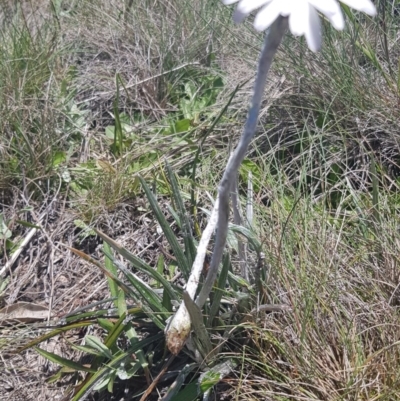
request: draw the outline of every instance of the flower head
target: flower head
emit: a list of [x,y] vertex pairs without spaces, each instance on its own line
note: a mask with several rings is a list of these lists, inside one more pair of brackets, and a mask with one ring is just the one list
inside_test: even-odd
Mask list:
[[[246,16],[256,9],[262,7],[256,16],[254,23],[255,28],[260,31],[267,29],[279,15],[289,18],[289,28],[292,33],[297,36],[304,35],[311,50],[316,51],[320,48],[321,42],[321,27],[318,12],[322,13],[331,23],[336,29],[340,30],[344,28],[344,21],[341,9],[337,0],[222,0],[225,5],[238,3],[234,16],[235,22],[242,22]],[[371,0],[341,0],[342,2],[355,9],[366,13],[372,16],[376,15],[376,10]]]

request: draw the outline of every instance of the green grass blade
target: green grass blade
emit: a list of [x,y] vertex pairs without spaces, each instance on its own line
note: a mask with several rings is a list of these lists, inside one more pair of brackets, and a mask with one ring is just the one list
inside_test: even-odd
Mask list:
[[20,353],[41,343],[42,342],[59,335],[64,332],[67,332],[76,329],[81,329],[81,328],[93,325],[93,321],[89,320],[91,321],[82,321],[75,323],[69,324],[65,326],[56,329],[31,341],[22,347],[16,350],[16,353]]
[[[105,347],[109,349],[114,348],[120,336],[124,329],[124,321],[126,317],[124,313],[118,320],[108,334],[104,342]],[[98,355],[100,356],[95,357],[92,363],[92,367],[96,373],[93,375],[88,375],[83,382],[81,386],[85,386],[85,383],[90,382],[93,377],[97,375],[99,367],[103,364],[106,358],[102,355]],[[115,354],[114,357],[115,359]],[[111,359],[113,358],[108,358]]]
[[200,353],[204,359],[208,357],[211,353],[213,348],[206,328],[203,320],[204,320],[202,313],[200,309],[190,297],[188,293],[185,290],[183,293],[183,298],[186,307],[189,313],[193,330],[193,335],[198,347]]
[[[105,343],[106,346],[111,349],[115,346],[117,341],[121,334],[124,330],[129,340],[131,345],[135,345],[139,342],[139,338],[135,330],[130,322],[126,324],[124,323],[126,314],[122,314],[113,329],[113,331],[110,331]],[[149,374],[148,369],[148,363],[144,354],[140,348],[136,354],[141,365],[145,372],[146,376]]]
[[[107,298],[100,301],[91,303],[75,310],[66,315],[64,318],[67,323],[72,323],[70,322],[76,321],[83,318],[80,316],[87,314],[87,313],[91,313],[93,317],[96,316],[101,316],[101,314],[97,313],[103,311],[103,314],[106,315],[110,313],[109,309],[98,310],[94,311],[90,311],[90,309],[92,309],[98,306],[115,300],[115,298]],[[80,312],[84,312],[82,315]],[[83,311],[87,311],[89,312],[85,312]]]
[[113,150],[115,154],[120,155],[122,154],[123,146],[123,133],[121,121],[118,106],[119,108],[119,90],[118,73],[116,76],[116,99],[114,100],[113,107],[115,123],[114,134],[114,139]]
[[78,345],[74,344],[67,339],[66,340],[72,348],[88,355],[92,355],[96,357],[100,357],[101,355],[99,352],[92,348],[87,346]]
[[[127,312],[127,307],[126,303],[125,294],[118,286],[115,280],[114,280],[107,276],[107,280],[109,285],[110,291],[113,297],[116,297],[115,304],[118,310],[119,316]],[[105,268],[111,272],[116,278],[118,274],[117,269],[112,259],[107,256],[107,254],[111,255],[112,253],[111,248],[108,243],[104,242],[103,246],[105,255],[106,255],[105,260]]]
[[149,201],[152,210],[157,220],[160,225],[165,236],[168,242],[172,249],[173,253],[177,260],[178,266],[186,280],[188,279],[191,271],[191,266],[182,249],[173,231],[167,221],[159,206],[157,201],[154,195],[151,191],[144,179],[140,176],[140,181],[143,188]]
[[229,224],[229,229],[233,232],[243,235],[249,242],[249,243],[254,251],[258,252],[261,248],[261,244],[257,236],[254,231],[246,227],[241,226],[233,224]]
[[100,327],[101,327],[109,333],[112,329],[113,329],[114,325],[111,321],[107,319],[99,318],[97,321]]
[[191,267],[196,255],[196,248],[194,238],[192,232],[192,226],[190,223],[187,212],[184,205],[177,179],[168,162],[166,162],[166,166],[167,170],[168,178],[172,188],[172,196],[178,212],[179,219],[181,223],[181,227],[185,246],[185,251],[187,262]]
[[[116,282],[109,277],[107,277],[107,280],[110,291],[112,297],[116,298],[114,302],[114,303],[120,314],[126,311],[126,305],[124,310],[119,309],[120,304],[120,300],[121,292],[123,295],[123,291],[120,290]],[[111,259],[106,256],[105,261],[105,267],[110,273],[116,277],[117,277],[117,270],[115,266],[112,262]],[[111,253],[111,249],[108,243],[104,242],[103,247],[106,254],[107,251],[110,255]]]
[[221,271],[218,280],[218,286],[213,295],[213,300],[210,308],[208,320],[207,327],[211,327],[214,317],[216,317],[220,308],[220,303],[223,295],[225,291],[225,288],[229,271],[230,263],[230,258],[228,253],[224,257]]
[[88,368],[80,364],[59,356],[53,353],[44,350],[37,347],[33,348],[42,356],[51,361],[52,362],[76,371],[81,371],[93,373],[97,371],[96,370],[92,368]]
[[[169,401],[176,400],[177,398],[177,394],[181,388],[184,383],[185,380],[189,373],[193,371],[193,369],[197,367],[198,365],[194,363],[193,364],[189,364],[185,365],[183,369],[180,371],[178,376],[174,382],[169,388],[167,392],[163,398],[162,397],[162,401]],[[185,401],[188,399],[186,397]]]
[[248,281],[241,277],[236,275],[230,271],[228,273],[228,279],[230,284],[235,291],[240,287],[247,288],[245,289],[251,293],[253,292],[251,284]]
[[168,292],[164,291],[163,292],[162,304],[165,309],[172,313],[173,312],[173,308],[172,304],[171,299]]
[[138,292],[140,296],[135,298],[140,302],[146,304],[155,312],[160,313],[167,313],[167,311],[163,308],[160,297],[158,296],[150,286],[128,270],[123,264],[113,258],[109,253],[108,256],[112,261],[123,273],[128,280],[132,285]]
[[146,338],[128,348],[125,352],[121,352],[120,354],[115,356],[113,360],[105,366],[98,370],[94,375],[89,377],[78,389],[71,401],[77,401],[85,398],[102,378],[103,378],[112,371],[117,369],[120,365],[122,363],[134,353],[155,342],[159,341],[164,337],[164,333],[160,333],[154,336]]
[[201,393],[198,385],[196,382],[192,382],[185,386],[185,388],[179,393],[171,399],[169,400],[172,401],[194,401],[198,399],[198,397]]
[[[161,275],[163,275],[164,269],[164,255],[161,253],[158,258],[156,266],[157,273]],[[156,287],[157,288],[161,288],[161,283],[158,281],[157,280]],[[167,292],[166,290],[165,292]]]
[[99,338],[95,336],[90,335],[86,335],[85,338],[85,342],[86,346],[93,348],[93,349],[98,351],[103,357],[110,359],[112,359],[112,355],[109,348],[103,344]]
[[[116,282],[119,287],[120,288],[130,297],[133,299],[137,300],[138,298],[138,294],[134,292],[132,288],[129,287],[124,283],[112,274],[106,269],[102,266],[100,262],[90,256],[79,250],[73,248],[69,248],[71,251],[85,260],[95,265],[108,277],[109,277]],[[107,255],[110,259],[114,260],[112,255],[108,254]]]
[[96,230],[96,233],[108,244],[119,254],[129,261],[133,266],[136,269],[148,275],[152,278],[160,283],[164,289],[164,291],[167,291],[173,300],[178,300],[178,298],[175,291],[171,285],[160,272],[150,266],[144,262],[139,258],[131,253],[125,248],[120,245],[105,234],[100,231]]
[[199,379],[199,383],[200,391],[205,394],[208,392],[225,377],[233,372],[236,367],[238,363],[231,359],[222,362],[202,374]]

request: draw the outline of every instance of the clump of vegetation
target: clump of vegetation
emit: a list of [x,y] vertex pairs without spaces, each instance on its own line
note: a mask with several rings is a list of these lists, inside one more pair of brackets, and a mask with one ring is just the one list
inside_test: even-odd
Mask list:
[[[339,33],[324,25],[324,47],[319,54],[311,54],[301,40],[286,36],[269,83],[257,136],[239,174],[235,212],[219,274],[209,298],[201,310],[184,292],[202,232],[206,229],[221,172],[242,128],[254,66],[262,40],[247,24],[241,32],[230,23],[231,12],[216,1],[130,2],[110,1],[44,2],[40,9],[34,1],[20,1],[13,19],[4,21],[0,48],[0,300],[2,371],[0,382],[9,400],[61,396],[74,400],[115,398],[179,400],[216,399],[249,400],[254,399],[393,400],[400,391],[398,331],[398,161],[399,93],[398,2],[378,2],[379,16],[373,21],[346,10],[347,30]],[[192,320],[192,333],[183,351],[174,356],[167,350],[164,331],[180,303],[184,301]],[[200,286],[209,267],[206,260]]]

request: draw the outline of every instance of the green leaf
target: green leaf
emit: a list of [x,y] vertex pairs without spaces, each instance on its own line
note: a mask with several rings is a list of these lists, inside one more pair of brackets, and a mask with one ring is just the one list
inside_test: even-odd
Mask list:
[[118,320],[114,325],[112,329],[108,334],[104,342],[105,346],[109,349],[111,349],[117,342],[120,336],[124,329],[124,322],[126,318],[126,316],[124,313]]
[[[74,322],[79,320],[96,318],[104,316],[109,316],[111,310],[107,309],[102,309],[100,310],[90,311],[82,313],[73,312],[73,314],[67,315],[65,319],[67,323],[69,323]],[[111,297],[110,301],[113,300]],[[91,309],[89,308],[85,308],[86,309]],[[82,310],[83,308],[79,308]]]
[[138,350],[142,349],[152,343],[159,341],[164,337],[164,333],[160,333],[152,337],[148,337],[142,340],[128,348],[125,352],[122,352],[118,355],[114,356],[113,360],[111,361],[105,366],[99,369],[93,376],[89,376],[85,381],[80,387],[75,395],[71,401],[79,401],[94,385],[105,377],[109,377],[110,372],[117,370],[118,368],[126,359],[131,357],[132,353],[136,353]]
[[191,269],[191,265],[185,255],[173,231],[169,225],[165,217],[160,208],[154,195],[142,177],[140,177],[140,181],[148,199],[152,210],[167,240],[173,251],[173,253],[177,260],[179,268],[187,281],[189,277]]
[[230,258],[228,252],[224,257],[221,271],[218,280],[218,286],[213,295],[213,301],[210,308],[207,326],[211,328],[214,317],[216,317],[218,313],[220,308],[220,304],[222,297],[225,292],[225,288],[230,266]]
[[67,367],[76,371],[83,371],[93,373],[97,371],[95,369],[86,367],[80,364],[59,356],[53,353],[44,350],[37,347],[33,348],[41,355],[52,362]]
[[209,370],[200,375],[199,382],[199,387],[201,392],[206,393],[209,391],[225,377],[234,371],[237,365],[237,362],[231,359],[222,362],[214,366]]
[[100,231],[96,230],[96,233],[108,244],[119,254],[132,263],[133,267],[141,272],[145,273],[156,281],[160,282],[165,291],[168,291],[170,296],[172,300],[179,300],[175,292],[170,283],[166,280],[164,276],[150,266],[144,262],[139,258],[131,253],[125,248],[120,245],[105,234]]
[[112,359],[112,355],[110,351],[101,341],[98,337],[90,335],[85,336],[85,344],[90,347],[91,347],[99,352],[100,354],[109,359]]
[[184,119],[177,121],[174,125],[174,129],[175,133],[179,133],[188,131],[190,129],[191,121],[190,119]]
[[114,141],[112,147],[111,147],[114,154],[121,155],[123,148],[123,130],[120,117],[119,108],[118,110],[119,104],[119,84],[118,80],[119,74],[116,74],[116,97],[113,103],[113,107],[115,123],[114,132]]
[[173,308],[172,304],[171,299],[168,292],[167,291],[163,291],[163,295],[162,304],[165,309],[172,313],[173,312]]
[[238,287],[242,287],[247,289],[245,290],[252,292],[252,287],[248,281],[241,277],[234,274],[230,271],[228,273],[228,277],[229,283],[234,290],[238,289],[236,288]]
[[[106,253],[107,257],[111,259],[114,264],[116,264],[133,286],[139,293],[141,297],[135,297],[139,302],[143,302],[151,307],[156,312],[161,312],[165,313],[166,311],[162,306],[161,301],[159,297],[148,284],[143,281],[132,273],[124,266],[119,262],[114,259],[110,254]],[[135,293],[131,291],[133,294]]]
[[[107,277],[108,284],[112,297],[116,298],[114,303],[118,310],[120,317],[124,312],[125,314],[127,309],[126,306],[124,292],[119,288],[117,283],[111,277]],[[116,268],[113,262],[110,258],[106,256],[105,259],[105,267],[112,275],[116,277],[118,273]],[[104,253],[107,255],[112,253],[109,245],[106,241],[103,244]]]
[[127,306],[126,302],[125,295],[124,291],[120,290],[119,290],[117,302],[117,307],[119,316],[120,316],[125,313],[127,313]]
[[46,378],[46,383],[51,384],[58,382],[63,376],[63,373],[61,368],[58,372],[47,379]]
[[56,167],[62,163],[63,163],[66,161],[67,157],[65,152],[61,151],[57,151],[53,154],[52,159],[52,166],[55,167]]
[[[194,363],[190,364],[188,364],[184,366],[184,368],[180,371],[178,376],[174,382],[169,388],[167,392],[163,398],[162,401],[167,401],[176,400],[179,395],[177,395],[189,373],[193,371],[198,365]],[[184,399],[185,401],[188,399]],[[187,385],[186,388],[188,387]]]
[[[150,302],[153,301],[154,307],[154,298],[151,297],[157,295],[150,289],[151,293],[147,292],[143,297],[143,289],[139,284],[139,296],[136,295],[134,291],[115,277],[116,269],[116,262],[108,245],[104,247],[104,251],[108,265],[108,269],[103,268],[100,263],[82,252],[74,249],[70,249],[78,255],[99,267],[106,275],[109,278],[117,284],[118,290],[113,286],[113,291],[118,291],[118,307],[120,318],[116,324],[111,329],[104,345],[109,349],[115,349],[117,340],[124,329],[126,334],[132,345],[136,344],[139,341],[136,332],[130,323],[124,324],[126,314],[124,310],[126,311],[125,293],[141,302],[143,299]],[[152,311],[145,303],[141,309],[146,313],[159,328],[164,329],[165,325],[154,312],[159,310]],[[137,357],[147,377],[150,377],[147,361],[142,350],[137,350]],[[132,282],[132,275],[120,264],[118,264],[119,269],[123,272],[126,277]],[[169,313],[161,304],[158,300],[164,320]],[[101,356],[94,360],[93,366],[98,367],[103,362]],[[107,237],[104,243],[118,245]],[[135,288],[138,289],[138,284],[136,284]],[[173,293],[172,287],[167,283],[170,287]]]
[[31,223],[26,221],[20,220],[16,220],[16,223],[20,224],[25,227],[30,228],[42,229],[42,227]]
[[[81,251],[74,248],[70,248],[68,247],[73,253],[79,256],[85,260],[97,266],[106,276],[111,278],[111,279],[115,280],[119,287],[127,294],[133,298],[136,299],[136,293],[129,287],[103,267],[100,262],[88,255]],[[112,255],[107,255],[109,258],[113,258]]]
[[2,213],[0,213],[0,240],[8,239],[12,236],[12,232],[11,231],[6,224]]
[[99,392],[105,389],[108,385],[113,375],[115,375],[115,372],[113,371],[108,371],[101,380],[97,382],[95,386],[93,388],[94,391],[99,391]]
[[220,381],[220,375],[215,372],[209,371],[201,378],[200,385],[200,391],[204,393],[210,389],[216,384]]
[[109,381],[107,387],[108,392],[112,394],[113,392],[113,387],[115,379],[117,375],[117,372],[112,372],[111,377],[110,375]]
[[193,335],[196,342],[198,346],[198,350],[204,359],[211,356],[213,347],[210,340],[209,335],[206,328],[204,323],[204,319],[201,311],[194,301],[190,297],[188,293],[185,290],[183,293],[183,298],[186,307],[189,313],[193,330]]
[[114,325],[111,321],[107,319],[99,318],[97,321],[100,327],[101,327],[108,332],[110,332],[114,326]]
[[260,189],[260,185],[262,172],[260,165],[249,159],[244,159],[246,160],[243,160],[242,164],[239,169],[239,173],[240,177],[243,182],[247,182],[249,173],[251,173],[253,177],[254,191],[258,193]]
[[101,356],[101,354],[99,352],[92,348],[87,346],[77,345],[72,343],[67,340],[72,348],[86,354],[93,355],[97,357]]
[[249,242],[253,249],[257,252],[261,250],[261,244],[255,232],[250,229],[249,228],[233,224],[229,224],[229,229],[236,233],[238,233],[244,236]]
[[[160,254],[157,261],[157,270],[158,274],[163,275],[164,271],[164,262],[165,264],[164,257],[164,256],[161,252]],[[161,288],[161,284],[160,282],[156,282],[156,286],[157,288]]]
[[200,389],[196,382],[192,382],[185,386],[185,388],[175,396],[174,397],[169,400],[171,401],[193,401],[197,400],[197,399],[200,394]]
[[115,126],[107,126],[105,130],[106,137],[110,139],[114,139]]
[[48,333],[33,340],[17,350],[16,353],[20,353],[41,343],[42,342],[59,335],[64,332],[67,332],[73,330],[77,328],[81,328],[93,325],[93,321],[80,321],[80,322],[67,325],[56,329]]
[[[165,321],[170,314],[167,309],[163,307],[161,300],[157,294],[145,283],[125,269],[119,266],[133,287],[137,290],[138,294],[136,297],[137,301],[142,302],[142,307],[148,316],[159,328],[164,329],[165,325]],[[162,318],[162,322],[159,318],[160,314]]]
[[183,232],[183,236],[185,247],[185,252],[188,264],[192,267],[196,254],[196,248],[194,239],[192,233],[192,224],[191,224],[181,196],[180,190],[177,179],[168,162],[166,164],[168,178],[172,188],[172,195],[177,208],[178,212],[179,219],[181,223],[181,228]]

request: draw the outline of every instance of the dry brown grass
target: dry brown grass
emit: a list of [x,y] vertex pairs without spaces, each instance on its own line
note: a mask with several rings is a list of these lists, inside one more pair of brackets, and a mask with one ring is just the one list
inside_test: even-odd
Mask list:
[[[234,354],[242,362],[237,374],[227,379],[221,397],[234,400],[307,400],[336,401],[372,400],[393,401],[400,399],[399,354],[399,252],[397,182],[391,173],[383,174],[379,196],[380,222],[374,222],[369,163],[372,149],[378,162],[395,170],[398,164],[398,98],[374,68],[352,78],[352,107],[348,102],[348,87],[343,84],[342,63],[333,68],[326,53],[299,62],[301,48],[289,43],[280,56],[275,75],[271,78],[261,124],[265,132],[255,140],[251,156],[260,170],[256,229],[263,242],[267,265],[264,302],[290,305],[291,311],[261,315],[236,328],[246,345]],[[120,160],[109,152],[103,129],[114,122],[113,105],[116,95],[116,73],[129,88],[121,91],[119,110],[144,117],[136,129],[150,142],[166,114],[177,109],[167,92],[180,83],[187,64],[196,74],[207,70],[207,50],[212,43],[221,74],[229,76],[218,107],[222,107],[231,89],[253,76],[260,39],[249,30],[231,26],[229,18],[218,5],[215,20],[196,20],[203,2],[196,2],[191,18],[180,2],[141,2],[126,13],[124,0],[63,2],[59,19],[54,21],[47,2],[22,1],[22,13],[15,21],[27,20],[35,36],[44,20],[51,23],[54,35],[48,46],[56,52],[45,75],[34,81],[35,97],[15,98],[11,80],[7,85],[10,109],[1,109],[2,115],[22,115],[21,126],[30,136],[35,161],[25,174],[12,173],[0,163],[0,208],[16,239],[23,238],[30,229],[18,224],[17,220],[27,220],[36,225],[44,212],[43,230],[38,231],[8,274],[10,280],[4,298],[7,305],[22,300],[48,306],[52,317],[61,317],[80,307],[108,297],[106,282],[97,269],[70,255],[65,246],[73,246],[95,257],[101,257],[96,237],[82,238],[73,220],[82,218],[154,265],[161,248],[154,240],[156,229],[152,216],[143,211],[145,203],[133,190],[130,162],[150,148],[135,146]],[[58,369],[31,350],[15,356],[11,351],[46,330],[39,325],[0,328],[0,400],[58,400],[77,377],[49,385],[45,380]],[[237,138],[251,88],[251,81],[239,93],[230,107],[230,118],[207,139],[199,172],[201,189],[214,188],[231,143]],[[74,196],[70,188],[60,183],[60,171],[46,165],[54,143],[73,152],[67,163],[71,169],[93,159],[112,166],[112,174],[97,174],[92,189]],[[51,93],[57,93],[71,65],[76,67],[70,90],[77,105],[86,111],[84,123],[71,136],[60,122],[65,111]],[[9,121],[0,125],[4,134],[0,143],[0,158],[12,164],[11,147],[17,137]],[[49,351],[76,358],[61,335],[42,345]],[[175,159],[172,164],[178,169],[185,165],[185,157],[177,157],[183,148],[168,148],[165,141],[153,145]],[[330,167],[339,161],[345,174],[336,182],[329,181]],[[69,339],[79,344],[87,331],[69,333]],[[40,120],[45,130],[33,132],[33,122]],[[398,47],[391,47],[391,59],[398,62]],[[322,128],[318,119],[320,115],[329,119]],[[292,65],[286,64],[282,56],[292,57]],[[270,110],[267,106],[277,99],[281,101]],[[20,210],[32,205],[34,213]],[[352,68],[361,68],[357,60]]]

